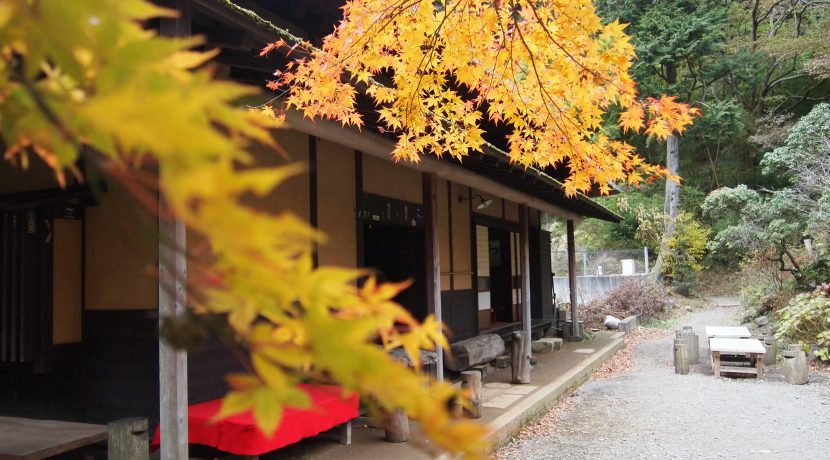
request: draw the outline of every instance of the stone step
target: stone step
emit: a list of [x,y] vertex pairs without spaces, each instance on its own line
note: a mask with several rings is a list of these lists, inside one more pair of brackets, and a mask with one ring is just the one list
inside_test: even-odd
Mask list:
[[562,349],[563,342],[563,338],[542,338],[537,342],[541,342],[549,344],[552,348],[553,351],[558,351]]
[[531,343],[531,349],[532,353],[537,354],[544,354],[549,353],[553,351],[553,345],[550,343],[545,341],[539,340],[540,341],[535,341]]

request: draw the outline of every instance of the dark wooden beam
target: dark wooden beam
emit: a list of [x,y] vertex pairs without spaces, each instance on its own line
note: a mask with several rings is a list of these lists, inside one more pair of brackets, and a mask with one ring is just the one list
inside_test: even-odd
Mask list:
[[193,35],[204,35],[206,38],[206,46],[210,48],[218,48],[241,50],[251,50],[257,47],[247,38],[247,34],[244,30],[238,29],[227,28],[216,26],[204,27],[198,27],[194,24]]
[[579,339],[579,334],[577,294],[576,259],[575,258],[575,239],[574,235],[575,229],[575,222],[572,220],[567,220],[567,244],[568,266],[568,273],[570,294],[572,329],[572,335],[575,339]]
[[[231,24],[244,30],[249,33],[251,37],[261,42],[261,44],[273,42],[279,39],[276,33],[268,31],[265,25],[258,24],[251,18],[238,13],[234,11],[224,4],[227,0],[193,0],[196,8],[200,11],[227,24]],[[234,0],[233,3],[242,8],[252,11],[262,18],[277,27],[283,28],[292,34],[301,38],[307,37],[305,31],[295,25],[289,23],[251,2],[243,0]]]
[[257,52],[249,50],[247,51],[223,48],[218,56],[216,56],[215,61],[228,66],[259,71],[271,74],[283,65],[285,61],[281,59],[276,58],[277,53],[267,56],[260,57]]

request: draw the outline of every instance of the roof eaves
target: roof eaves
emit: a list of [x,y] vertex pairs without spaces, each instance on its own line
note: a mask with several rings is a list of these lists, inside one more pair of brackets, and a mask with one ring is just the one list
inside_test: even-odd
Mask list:
[[[239,6],[231,0],[195,0],[196,3],[215,12],[215,6],[220,6],[233,13],[240,18],[251,22],[256,26],[275,34],[289,45],[293,46],[305,42],[302,38],[295,35],[286,29],[275,25],[252,10]],[[575,198],[568,198],[565,193],[563,183],[535,167],[525,168],[525,173],[530,172],[561,193],[568,199],[575,199],[593,209],[600,215],[596,218],[613,222],[620,222],[623,218],[581,192],[577,192]],[[493,144],[485,143],[484,153],[512,164],[508,154]]]

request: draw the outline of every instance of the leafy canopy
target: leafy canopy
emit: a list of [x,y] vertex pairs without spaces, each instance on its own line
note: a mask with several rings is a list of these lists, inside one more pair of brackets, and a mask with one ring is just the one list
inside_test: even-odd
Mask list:
[[[317,49],[306,43],[293,44],[292,52],[301,54],[269,87],[288,90],[287,105],[302,110],[306,116],[338,119],[345,125],[363,126],[364,121],[355,100],[359,89],[369,95],[379,116],[380,129],[398,134],[394,157],[417,162],[423,153],[461,157],[486,145],[483,135],[488,123],[507,125],[507,142],[510,159],[525,166],[567,166],[571,172],[564,184],[567,194],[588,190],[595,184],[606,193],[610,182],[640,183],[648,176],[665,173],[661,168],[647,164],[627,143],[609,138],[602,128],[604,117],[611,108],[619,109],[618,126],[662,138],[685,129],[697,112],[667,96],[639,102],[630,71],[635,51],[620,22],[602,23],[590,0],[530,1],[470,0],[415,0],[411,1],[353,0],[344,5],[344,19]],[[289,44],[279,41],[266,47],[263,52]]]
[[[335,382],[349,391],[364,394],[386,411],[402,409],[415,418],[438,447],[476,457],[484,451],[484,427],[468,421],[454,421],[447,407],[461,395],[447,384],[429,384],[428,379],[389,357],[387,350],[401,345],[417,363],[420,349],[446,345],[446,340],[432,316],[421,324],[392,300],[404,285],[379,284],[370,279],[359,289],[354,280],[366,274],[356,270],[327,267],[314,268],[311,241],[322,241],[324,236],[291,214],[269,215],[246,205],[246,197],[265,195],[301,168],[295,165],[273,168],[257,167],[245,150],[255,144],[274,145],[269,130],[276,125],[273,116],[236,107],[235,100],[258,93],[259,89],[215,80],[204,65],[215,53],[190,50],[201,40],[160,37],[140,25],[146,19],[176,15],[142,0],[0,0],[0,145],[6,146],[5,158],[26,166],[34,154],[52,167],[61,182],[67,169],[80,176],[77,165],[82,153],[88,167],[96,167],[133,190],[143,203],[154,205],[159,192],[168,206],[163,215],[184,220],[191,234],[210,243],[209,262],[190,259],[188,269],[188,303],[198,313],[225,314],[237,345],[247,351],[247,372],[229,376],[230,389],[218,418],[251,409],[261,431],[270,436],[279,424],[284,407],[307,407],[311,401],[295,385],[301,381]],[[158,167],[159,176],[146,174],[145,167]],[[394,327],[395,323],[406,325],[407,333]]]

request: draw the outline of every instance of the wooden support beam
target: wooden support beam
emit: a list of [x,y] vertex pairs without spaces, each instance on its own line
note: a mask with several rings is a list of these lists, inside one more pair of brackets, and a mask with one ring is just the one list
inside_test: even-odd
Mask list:
[[575,224],[573,220],[567,220],[567,244],[568,266],[568,272],[570,295],[572,330],[572,335],[574,339],[578,339],[580,335],[578,314],[577,285],[575,247],[575,238],[574,236]]
[[530,299],[530,273],[529,250],[529,234],[528,209],[526,205],[520,203],[519,208],[520,231],[519,234],[519,252],[521,283],[521,301],[522,313],[521,315],[523,335],[522,339],[524,343],[521,349],[523,353],[520,358],[518,378],[518,383],[530,383],[531,377],[531,366],[530,362],[531,354],[531,327],[532,323]]
[[[426,281],[427,293],[427,304],[428,312],[434,315],[440,324],[443,324],[442,313],[440,273],[440,257],[438,224],[437,187],[438,177],[433,173],[422,173],[422,191],[425,216],[425,243],[427,271]],[[436,381],[443,382],[443,350],[437,349]]]
[[[188,460],[188,425],[187,412],[188,402],[187,387],[187,352],[178,350],[159,337],[159,400],[161,434],[160,460]],[[185,223],[178,219],[170,221],[159,217],[159,244],[158,248],[159,278],[158,298],[159,302],[159,321],[163,322],[165,318],[184,315],[187,308],[186,276],[187,268],[186,254],[187,236]],[[191,35],[192,13],[191,0],[172,0],[167,4],[179,11],[179,17],[161,20],[160,33],[169,36],[187,36]],[[159,196],[159,209],[165,209],[163,197]]]

